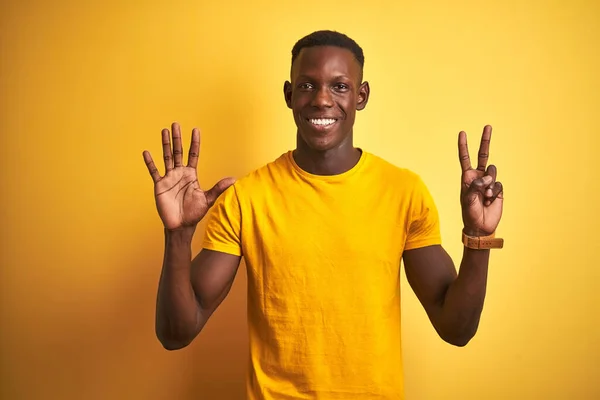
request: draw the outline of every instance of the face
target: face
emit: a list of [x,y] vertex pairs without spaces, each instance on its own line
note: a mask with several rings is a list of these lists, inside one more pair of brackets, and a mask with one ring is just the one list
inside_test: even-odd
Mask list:
[[364,109],[367,103],[369,94],[369,87],[367,82],[362,82],[362,69],[350,50],[332,46],[317,46],[302,49],[292,66],[291,75],[291,82],[286,82],[284,86],[284,93],[287,105],[292,110],[299,137],[311,148],[318,151],[323,151],[333,149],[348,144],[352,145],[352,133],[356,111]]

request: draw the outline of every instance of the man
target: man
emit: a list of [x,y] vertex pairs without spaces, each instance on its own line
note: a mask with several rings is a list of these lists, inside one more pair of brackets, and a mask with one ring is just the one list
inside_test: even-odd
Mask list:
[[[437,210],[427,188],[417,174],[395,166],[353,145],[353,127],[356,111],[364,109],[369,99],[369,84],[363,81],[364,52],[353,40],[340,33],[319,30],[298,41],[292,51],[291,80],[284,85],[284,97],[297,125],[297,147],[234,183],[232,179],[223,179],[207,192],[199,188],[196,172],[200,141],[198,129],[193,130],[187,166],[183,164],[181,133],[177,124],[162,132],[166,174],[161,177],[148,151],[143,156],[154,182],[157,208],[164,225],[166,247],[157,300],[156,333],[165,348],[173,350],[185,347],[196,337],[231,288],[242,255],[245,259],[248,273],[248,312],[250,351],[247,391],[248,399],[403,399],[400,313],[400,263],[404,261],[407,278],[441,338],[456,346],[465,346],[476,332],[485,296],[489,248],[502,247],[502,240],[493,237],[502,212],[502,185],[496,181],[496,167],[486,167],[492,127],[484,127],[476,170],[471,167],[464,131],[459,134],[459,154],[462,171],[461,199],[464,227],[463,236],[465,247],[459,274],[441,244]],[[197,223],[207,217],[207,228],[202,250],[192,261],[191,242]]]

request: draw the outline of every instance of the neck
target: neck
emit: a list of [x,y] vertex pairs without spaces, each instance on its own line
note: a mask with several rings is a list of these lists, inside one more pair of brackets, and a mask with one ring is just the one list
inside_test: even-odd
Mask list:
[[342,143],[338,147],[322,151],[318,151],[311,148],[301,139],[300,134],[297,137],[297,146],[293,154],[296,164],[305,171],[314,175],[337,175],[346,172],[355,166],[361,157],[362,151],[354,147],[351,139]]

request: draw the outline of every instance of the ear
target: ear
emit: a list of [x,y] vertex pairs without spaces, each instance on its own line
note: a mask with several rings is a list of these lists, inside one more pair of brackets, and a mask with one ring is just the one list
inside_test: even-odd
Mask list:
[[292,109],[291,99],[292,101],[292,86],[290,82],[286,81],[283,88],[285,101],[288,108]]
[[359,88],[357,104],[356,109],[359,111],[363,110],[366,106],[369,98],[370,92],[369,82],[363,82],[360,86]]

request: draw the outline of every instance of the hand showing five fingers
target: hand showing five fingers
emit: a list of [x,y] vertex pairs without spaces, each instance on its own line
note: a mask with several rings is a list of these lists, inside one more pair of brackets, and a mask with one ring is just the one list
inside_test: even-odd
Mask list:
[[479,150],[477,169],[472,169],[468,150],[466,133],[461,131],[459,135],[458,145],[459,155],[462,171],[460,196],[465,233],[474,236],[487,236],[495,231],[501,218],[503,205],[503,185],[496,180],[497,168],[493,165],[486,167],[489,155],[489,148],[492,129],[489,125],[484,127]]
[[197,167],[200,144],[200,134],[197,128],[193,128],[187,166],[183,164],[183,149],[180,128],[177,123],[172,123],[172,146],[171,142],[171,134],[168,129],[163,129],[162,134],[163,155],[165,166],[165,175],[161,177],[149,152],[143,151],[143,157],[154,183],[155,199],[159,215],[166,229],[171,230],[194,226],[204,217],[219,195],[236,181],[232,178],[226,178],[220,181],[208,191],[204,191],[200,188],[197,177]]

